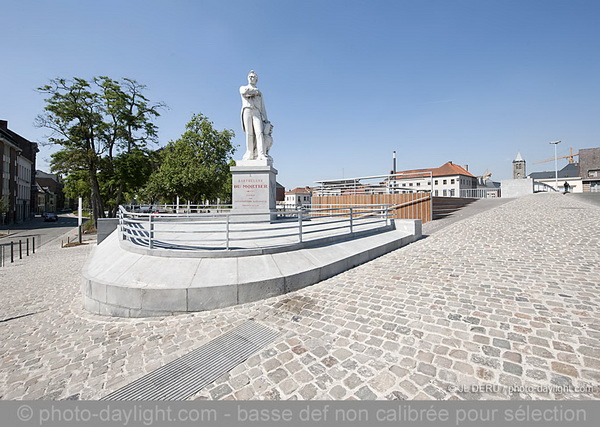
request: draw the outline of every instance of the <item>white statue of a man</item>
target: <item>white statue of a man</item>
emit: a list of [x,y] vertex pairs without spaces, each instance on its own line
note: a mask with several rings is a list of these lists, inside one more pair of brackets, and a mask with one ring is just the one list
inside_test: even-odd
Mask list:
[[261,91],[256,87],[259,78],[253,69],[248,75],[248,85],[240,87],[240,93],[242,100],[242,108],[241,112],[242,126],[246,134],[246,144],[247,150],[242,160],[256,160],[273,161],[269,155],[269,151],[273,143],[271,134],[273,126],[268,120]]

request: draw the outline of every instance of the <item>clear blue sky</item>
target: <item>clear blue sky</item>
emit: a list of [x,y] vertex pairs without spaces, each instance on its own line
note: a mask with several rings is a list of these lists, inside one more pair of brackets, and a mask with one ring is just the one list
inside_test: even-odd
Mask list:
[[[449,160],[470,166],[471,173],[482,174],[489,168],[495,180],[511,177],[511,162],[519,151],[528,162],[528,171],[553,170],[553,163],[532,166],[531,162],[554,157],[550,141],[561,140],[559,155],[568,153],[568,148],[600,147],[600,2],[593,0],[389,0],[216,1],[200,0],[85,1],[77,0],[0,0],[2,15],[0,85],[0,119],[9,120],[9,128],[34,141],[44,141],[48,131],[33,127],[34,117],[44,110],[43,96],[34,90],[54,77],[130,77],[148,86],[147,97],[169,105],[158,120],[161,145],[179,137],[193,113],[204,113],[220,128],[234,129],[239,159],[243,153],[244,138],[239,118],[240,102],[238,88],[245,83],[249,69],[257,71],[270,120],[275,124],[273,154],[279,180],[286,188],[313,184],[314,180],[383,174],[392,169],[392,150],[398,151],[398,170],[438,166]],[[50,147],[42,147],[38,166],[47,171]]]

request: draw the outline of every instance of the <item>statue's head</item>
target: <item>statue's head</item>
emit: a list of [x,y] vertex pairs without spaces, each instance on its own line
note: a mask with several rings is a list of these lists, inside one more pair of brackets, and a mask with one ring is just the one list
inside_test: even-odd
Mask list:
[[252,84],[256,84],[258,81],[258,77],[254,70],[251,70],[248,75],[248,82]]

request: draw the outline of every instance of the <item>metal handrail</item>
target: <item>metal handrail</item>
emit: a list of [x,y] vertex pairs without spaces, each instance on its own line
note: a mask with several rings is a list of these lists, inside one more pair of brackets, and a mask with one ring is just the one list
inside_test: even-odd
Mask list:
[[534,181],[533,186],[534,184],[534,193],[537,192],[559,192],[559,190],[550,185],[547,184],[543,182],[538,181]]
[[[300,209],[285,212],[285,220],[277,223],[275,227],[264,227],[259,225],[270,221],[251,221],[254,216],[277,215],[277,213],[242,213],[236,212],[174,213],[129,212],[125,206],[120,206],[118,214],[119,222],[118,228],[121,239],[153,249],[157,246],[174,248],[199,249],[232,250],[233,242],[256,241],[297,236],[296,243],[283,242],[274,246],[291,245],[309,240],[308,236],[316,233],[335,232],[347,230],[344,234],[353,235],[358,227],[373,226],[370,230],[377,230],[391,224],[389,204],[370,205]],[[176,225],[186,228],[182,230],[170,228],[166,230],[165,225]],[[183,239],[165,237],[173,234],[184,234]],[[223,246],[214,246],[214,242],[219,242]],[[246,236],[245,233],[254,233]],[[375,224],[381,224],[378,228]]]

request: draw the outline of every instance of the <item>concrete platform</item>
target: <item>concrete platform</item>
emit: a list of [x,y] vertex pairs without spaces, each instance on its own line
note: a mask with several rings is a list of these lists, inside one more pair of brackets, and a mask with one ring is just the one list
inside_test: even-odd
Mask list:
[[421,220],[395,220],[395,229],[370,235],[364,235],[348,240],[323,243],[290,251],[231,257],[198,256],[194,257],[166,257],[163,252],[154,256],[151,251],[135,251],[120,242],[118,232],[114,232],[95,249],[83,269],[82,293],[86,310],[101,315],[124,317],[152,317],[215,309],[264,299],[300,289],[319,282],[417,240],[421,237]]

